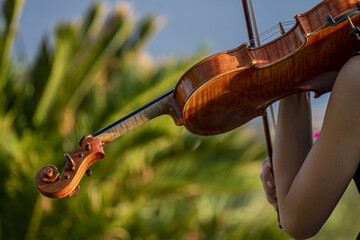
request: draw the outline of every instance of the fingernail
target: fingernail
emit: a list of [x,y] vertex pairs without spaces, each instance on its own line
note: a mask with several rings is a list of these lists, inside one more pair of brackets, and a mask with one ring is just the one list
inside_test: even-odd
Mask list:
[[269,188],[273,188],[273,185],[271,181],[267,181],[266,183]]

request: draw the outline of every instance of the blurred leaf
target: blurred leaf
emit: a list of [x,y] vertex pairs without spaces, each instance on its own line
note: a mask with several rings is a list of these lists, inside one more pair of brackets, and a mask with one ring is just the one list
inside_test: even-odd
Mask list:
[[35,112],[34,118],[34,122],[36,126],[40,126],[46,119],[47,115],[53,108],[53,104],[59,92],[58,90],[62,84],[67,69],[66,68],[68,64],[70,55],[71,47],[70,37],[72,29],[67,26],[63,25],[57,29],[57,33],[55,47],[54,58],[52,66],[51,73],[47,82],[46,83],[45,88]]
[[5,79],[3,79],[3,72],[7,65],[10,60],[11,55],[17,27],[18,21],[24,2],[23,0],[4,0],[2,5],[3,19],[5,21],[4,25],[4,29],[1,35],[0,42],[0,78],[3,83],[0,84],[0,88],[4,84]]
[[[0,102],[0,239],[164,239],[182,239],[186,240],[211,239],[291,239],[283,232],[278,230],[276,215],[272,208],[266,201],[259,179],[261,161],[266,155],[261,128],[251,124],[218,136],[202,137],[189,134],[184,127],[177,127],[169,116],[160,117],[125,135],[106,147],[106,158],[92,166],[94,177],[82,179],[80,192],[75,198],[49,199],[40,195],[34,183],[34,175],[41,166],[51,163],[62,169],[65,164],[62,153],[74,150],[80,136],[96,131],[114,121],[175,85],[179,77],[195,63],[208,53],[202,49],[188,57],[178,58],[167,57],[161,61],[156,61],[143,50],[158,26],[158,19],[150,15],[137,20],[130,15],[129,4],[117,5],[107,12],[102,2],[93,3],[80,21],[64,22],[57,24],[53,47],[44,37],[36,59],[23,66],[11,59],[11,45],[18,15],[23,1],[5,0],[2,10],[7,29],[0,36],[1,60],[8,58],[6,68],[1,67]],[[315,239],[355,239],[356,232],[351,231],[360,207],[354,196],[354,188],[351,187],[334,215]]]
[[123,43],[128,36],[131,25],[131,23],[124,15],[120,6],[110,17],[99,33],[97,38],[90,48],[91,49],[83,49],[82,53],[79,57],[86,62],[79,64],[78,71],[74,71],[80,81],[79,85],[75,92],[72,95],[68,103],[66,108],[78,109],[77,108],[88,92],[89,92],[96,82],[96,74],[98,73],[110,63],[116,51]]
[[80,33],[83,38],[90,36],[93,36],[98,30],[100,26],[99,22],[99,18],[101,18],[101,14],[103,11],[102,5],[99,5],[101,4],[95,2],[95,3],[90,6],[89,9],[84,17],[81,28]]

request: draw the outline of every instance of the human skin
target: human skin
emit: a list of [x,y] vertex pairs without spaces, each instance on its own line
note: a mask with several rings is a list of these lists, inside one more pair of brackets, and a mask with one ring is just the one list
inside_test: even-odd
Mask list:
[[301,93],[288,96],[280,101],[277,127],[275,133],[273,160],[273,175],[270,168],[268,159],[264,160],[261,177],[262,182],[268,201],[278,210],[282,227],[292,237],[296,239],[308,238],[317,234],[336,206],[350,182],[359,164],[360,154],[360,56],[354,56],[346,63],[340,71],[333,88],[325,115],[321,133],[314,144],[312,136],[311,111],[310,97],[308,93]]

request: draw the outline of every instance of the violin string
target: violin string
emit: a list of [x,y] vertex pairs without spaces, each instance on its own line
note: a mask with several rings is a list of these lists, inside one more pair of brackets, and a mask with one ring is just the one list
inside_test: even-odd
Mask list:
[[[266,30],[258,36],[260,37],[270,33],[270,32],[274,31],[274,30],[279,28],[279,26],[280,25],[276,24]],[[282,22],[280,23],[284,26],[285,24],[285,26],[292,25],[296,22],[294,19],[293,21],[288,21]]]
[[269,39],[276,35],[280,35],[282,33],[278,32],[276,32],[272,34],[264,39],[262,39],[262,42],[265,42]]
[[278,28],[278,25],[275,25],[270,28],[264,31],[264,32],[259,35],[259,37],[263,36],[273,31],[277,28]]
[[[278,29],[278,25],[275,25],[266,30],[262,33],[259,35],[259,37],[260,39],[267,35],[268,34],[269,34],[275,30],[277,27]],[[252,39],[250,42],[250,43],[254,43],[256,41]]]
[[[267,29],[259,35],[260,41],[263,43],[277,35],[281,36],[281,34],[279,30],[279,24],[276,24]],[[284,28],[286,32],[290,30],[294,25],[296,22],[296,20],[292,20],[288,21],[285,21],[281,22],[281,23]],[[255,40],[253,39],[250,41],[249,42],[250,44],[255,43]]]
[[291,24],[289,23],[293,24],[297,21],[295,20],[290,20],[281,22],[283,24]]
[[[272,26],[259,35],[259,37],[262,43],[273,37],[278,34],[281,35],[280,32],[279,30],[278,32],[279,26],[280,25],[276,24]],[[286,32],[292,28],[296,21],[294,20],[290,20],[292,21],[287,21],[281,22]],[[255,43],[255,40],[252,39],[250,42],[251,43]]]

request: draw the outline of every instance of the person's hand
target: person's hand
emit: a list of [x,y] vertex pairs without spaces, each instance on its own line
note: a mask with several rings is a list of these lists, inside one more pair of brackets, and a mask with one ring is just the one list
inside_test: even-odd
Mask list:
[[260,176],[265,193],[268,201],[275,209],[276,210],[278,210],[278,205],[276,196],[275,185],[274,179],[271,167],[270,168],[270,163],[268,158],[266,158],[263,162],[262,167],[262,171],[260,175]]

